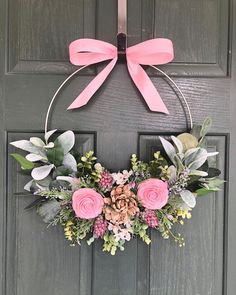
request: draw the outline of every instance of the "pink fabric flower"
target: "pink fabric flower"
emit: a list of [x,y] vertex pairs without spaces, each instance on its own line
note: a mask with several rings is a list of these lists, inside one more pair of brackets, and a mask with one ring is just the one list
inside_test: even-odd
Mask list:
[[167,203],[168,199],[168,187],[167,182],[165,182],[161,180],[153,178],[144,181],[139,184],[138,188],[138,192],[137,194],[138,198],[141,203],[145,208],[154,210],[156,209],[160,209]]
[[91,219],[97,217],[100,213],[101,215],[103,204],[104,204],[103,197],[98,193],[94,190],[89,188],[83,188],[76,191],[75,191],[72,197],[72,206],[74,210],[77,217],[84,219]]

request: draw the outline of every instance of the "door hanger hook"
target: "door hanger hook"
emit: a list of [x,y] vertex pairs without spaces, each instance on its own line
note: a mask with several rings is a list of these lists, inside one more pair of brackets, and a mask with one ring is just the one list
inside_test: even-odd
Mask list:
[[126,56],[127,40],[127,0],[118,0],[118,26],[117,43],[118,57],[118,61],[123,62],[127,61],[126,60]]

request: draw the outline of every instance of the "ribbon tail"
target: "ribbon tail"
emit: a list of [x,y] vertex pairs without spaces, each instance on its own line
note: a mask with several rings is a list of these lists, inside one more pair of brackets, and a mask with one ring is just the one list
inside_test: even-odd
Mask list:
[[169,112],[162,99],[154,86],[152,82],[142,67],[137,63],[131,62],[133,61],[128,61],[127,64],[130,75],[132,79],[136,86],[139,90],[151,111],[155,111],[164,113],[169,114]]
[[81,93],[72,103],[68,108],[68,109],[72,109],[79,108],[87,104],[90,99],[101,86],[104,82],[114,67],[117,61],[117,58],[115,58],[111,60],[111,61],[97,76],[93,79]]

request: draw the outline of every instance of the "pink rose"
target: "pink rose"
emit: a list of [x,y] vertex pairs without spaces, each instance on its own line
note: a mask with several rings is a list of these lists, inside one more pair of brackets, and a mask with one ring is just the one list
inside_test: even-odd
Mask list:
[[83,189],[79,189],[73,193],[72,200],[72,206],[74,210],[77,217],[84,219],[91,219],[96,217],[100,214],[101,214],[104,201],[102,196],[94,190],[89,188],[81,188]]
[[150,178],[150,179],[144,181],[139,184],[138,189],[137,195],[140,202],[145,208],[154,210],[156,209],[160,209],[167,203],[168,199],[168,187],[167,182],[154,178]]

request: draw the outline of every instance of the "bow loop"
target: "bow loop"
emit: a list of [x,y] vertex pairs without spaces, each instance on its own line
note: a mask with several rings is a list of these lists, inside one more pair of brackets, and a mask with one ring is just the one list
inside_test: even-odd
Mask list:
[[148,40],[128,48],[127,49],[127,58],[132,61],[143,65],[159,65],[168,63],[172,61],[174,57],[173,46],[172,41],[168,39],[162,38],[158,38],[154,39]]
[[115,58],[116,58],[117,54],[117,48],[113,45],[109,43],[103,41],[91,39],[80,39],[73,41],[69,46],[69,50],[70,62],[75,65],[84,65],[97,63]]

